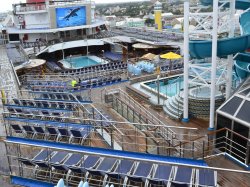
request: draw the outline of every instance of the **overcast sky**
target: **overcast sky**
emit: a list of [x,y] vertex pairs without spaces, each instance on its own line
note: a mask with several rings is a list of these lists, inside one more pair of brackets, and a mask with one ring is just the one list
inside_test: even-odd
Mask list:
[[[12,10],[12,5],[13,3],[26,2],[26,0],[0,0],[0,12],[10,10]],[[140,1],[144,1],[142,0],[95,0],[96,3],[107,3],[122,2]]]

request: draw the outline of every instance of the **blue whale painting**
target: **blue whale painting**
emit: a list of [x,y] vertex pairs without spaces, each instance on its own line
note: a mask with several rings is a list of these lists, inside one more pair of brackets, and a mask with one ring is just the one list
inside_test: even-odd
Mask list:
[[56,12],[57,28],[60,28],[73,26],[86,25],[86,8],[85,6],[81,6],[79,7],[74,7],[60,8],[56,8]]

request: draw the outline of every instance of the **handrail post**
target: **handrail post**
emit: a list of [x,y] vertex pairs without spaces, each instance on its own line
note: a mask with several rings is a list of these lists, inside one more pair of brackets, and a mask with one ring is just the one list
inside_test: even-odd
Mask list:
[[248,140],[247,144],[246,155],[245,164],[247,164],[248,165],[250,161],[249,159],[250,155],[250,140]]
[[[226,130],[225,143],[225,151],[223,152],[227,152],[227,148],[228,136],[228,130]],[[231,150],[231,148],[229,149]],[[231,153],[231,151],[229,152]],[[230,142],[231,142],[231,141],[230,140]]]
[[192,157],[194,160],[194,150],[195,152],[194,147],[195,142],[193,140],[192,145]]
[[181,151],[182,142],[180,140],[180,158],[182,155],[182,149]]
[[203,147],[202,145],[203,149],[202,147],[203,151],[202,149],[203,153],[202,152],[203,156],[202,156],[204,160],[205,154],[205,142],[203,140]]

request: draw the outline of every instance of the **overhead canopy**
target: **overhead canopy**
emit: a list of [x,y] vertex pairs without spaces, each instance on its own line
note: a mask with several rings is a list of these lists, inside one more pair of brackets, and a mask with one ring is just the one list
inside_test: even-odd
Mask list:
[[168,52],[170,53],[167,53],[159,56],[162,58],[170,60],[173,60],[182,58],[182,56],[178,54],[172,52]]
[[148,49],[159,48],[156,46],[143,43],[136,43],[138,44],[133,44],[132,46],[133,48],[142,49]]
[[33,59],[29,60],[29,61],[25,67],[26,68],[32,68],[40,66],[46,63],[46,61],[42,59]]
[[241,87],[237,92],[233,94],[231,98],[230,98],[225,102],[217,109],[217,113],[223,116],[228,119],[230,119],[237,122],[237,127],[241,124],[250,128],[250,117],[249,113],[250,105],[250,77],[248,78],[247,78]]
[[116,36],[107,38],[100,39],[106,43],[112,44],[122,42],[128,43],[132,43],[132,39],[130,37],[124,36]]
[[60,43],[49,46],[43,50],[39,53],[37,55],[41,54],[42,53],[47,52],[49,53],[61,50],[73,48],[85,46],[97,46],[104,45],[104,42],[102,40],[98,39],[89,39],[85,40],[80,40],[65,42]]
[[42,59],[30,59],[29,61],[18,66],[15,66],[14,68],[15,70],[26,69],[34,68],[42,65],[46,63],[46,61]]
[[140,58],[142,59],[149,60],[153,60],[156,56],[157,55],[150,53],[148,53],[144,55]]

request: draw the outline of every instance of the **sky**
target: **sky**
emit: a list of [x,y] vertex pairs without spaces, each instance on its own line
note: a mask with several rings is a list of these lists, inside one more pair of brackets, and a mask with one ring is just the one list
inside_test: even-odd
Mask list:
[[[16,3],[25,2],[27,1],[25,0],[0,0],[1,1],[0,12],[6,11],[8,10],[12,10],[12,4]],[[96,3],[107,3],[122,2],[126,2],[137,1],[139,0],[95,0]]]

